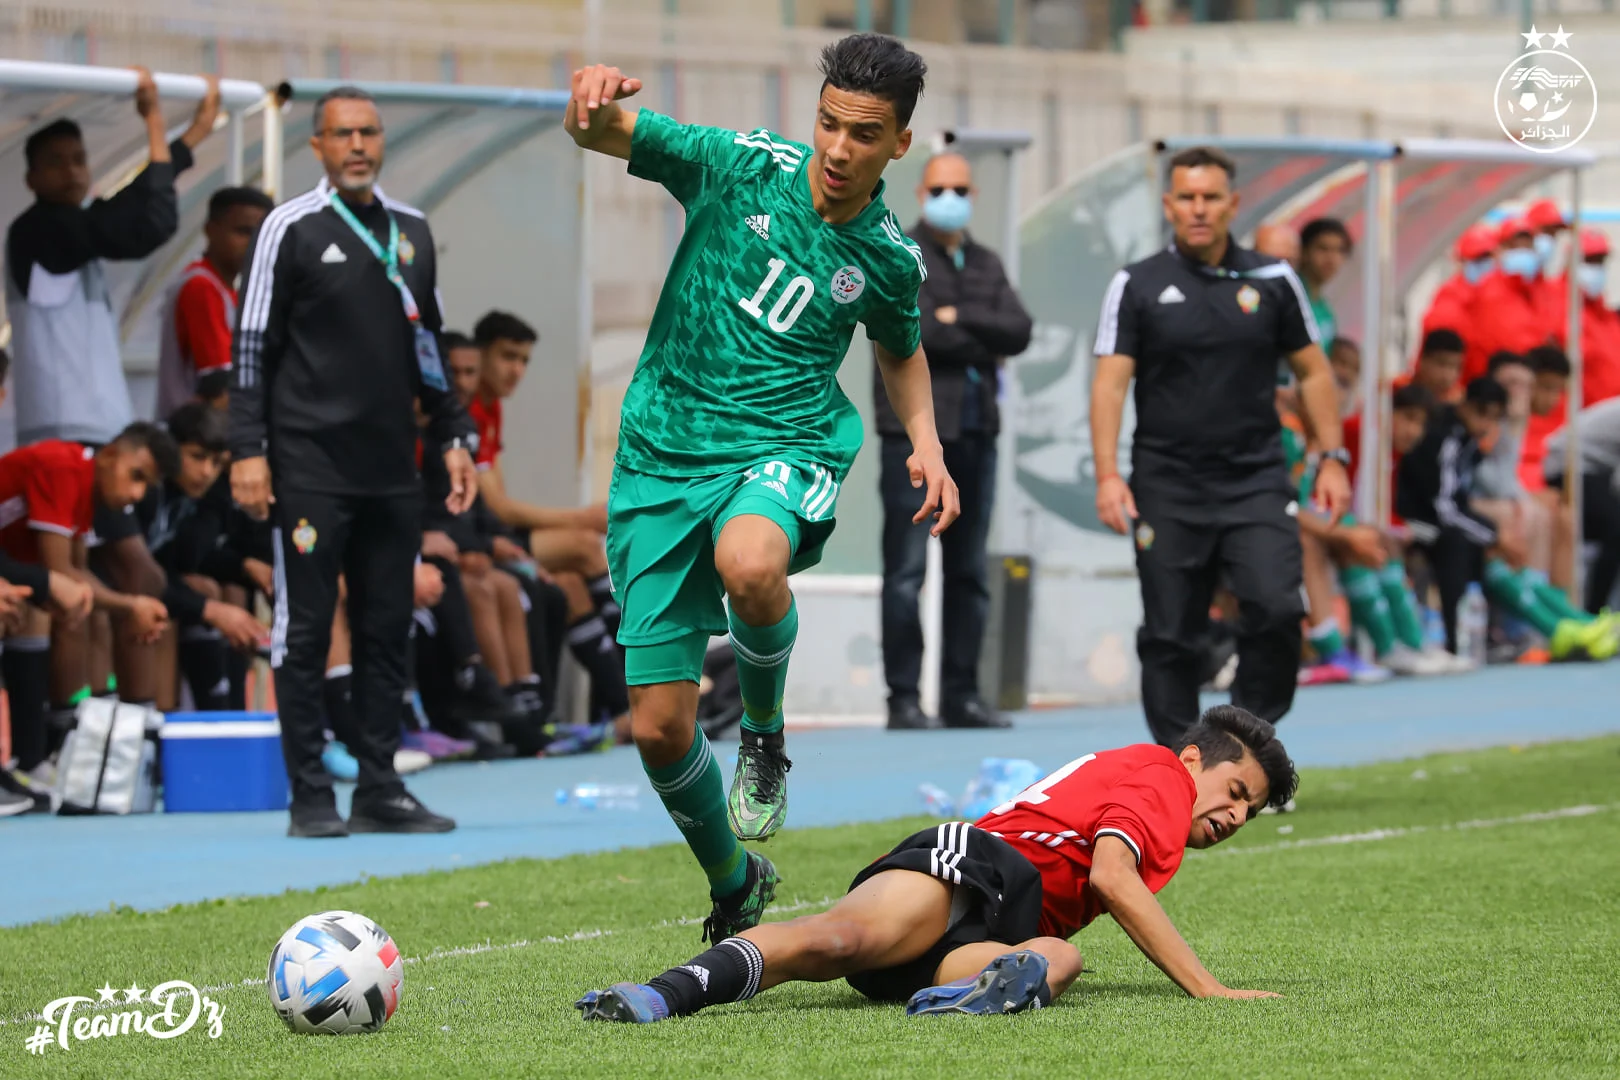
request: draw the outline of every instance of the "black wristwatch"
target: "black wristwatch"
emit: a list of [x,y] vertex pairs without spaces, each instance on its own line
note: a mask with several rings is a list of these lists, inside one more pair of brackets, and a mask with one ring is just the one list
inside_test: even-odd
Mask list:
[[1318,468],[1322,462],[1327,460],[1336,461],[1348,470],[1351,459],[1348,450],[1342,447],[1334,450],[1316,453],[1309,455],[1308,461],[1312,468]]

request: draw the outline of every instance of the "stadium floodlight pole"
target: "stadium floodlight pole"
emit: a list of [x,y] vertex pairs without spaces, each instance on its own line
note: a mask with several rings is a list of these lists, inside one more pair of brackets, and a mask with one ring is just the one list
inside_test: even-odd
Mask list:
[[1582,490],[1579,442],[1579,416],[1584,404],[1583,385],[1583,354],[1581,337],[1584,298],[1575,280],[1574,269],[1583,255],[1580,237],[1582,183],[1580,166],[1569,168],[1571,191],[1571,208],[1569,222],[1570,244],[1565,276],[1567,299],[1566,353],[1570,364],[1570,375],[1566,406],[1566,435],[1564,451],[1564,501],[1572,515],[1575,541],[1570,545],[1572,562],[1569,590],[1570,601],[1578,607],[1584,608],[1583,569]]

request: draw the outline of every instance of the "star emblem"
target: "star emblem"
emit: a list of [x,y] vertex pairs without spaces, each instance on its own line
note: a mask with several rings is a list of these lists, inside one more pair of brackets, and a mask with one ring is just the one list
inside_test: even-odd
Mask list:
[[1537,31],[1533,24],[1528,32],[1521,32],[1521,36],[1525,38],[1527,48],[1538,49],[1542,46],[1542,38],[1546,35]]
[[1560,23],[1557,31],[1551,34],[1552,39],[1552,45],[1555,49],[1561,47],[1567,50],[1569,47],[1569,40],[1572,34],[1564,31]]
[[107,983],[96,992],[100,995],[100,1001],[103,1003],[115,1003],[117,991],[112,988]]
[[126,1003],[136,1003],[141,1001],[144,992],[138,985],[138,983],[132,983],[131,987],[124,990]]
[[1562,94],[1558,92],[1555,92],[1552,97],[1553,104],[1561,103],[1564,99]]

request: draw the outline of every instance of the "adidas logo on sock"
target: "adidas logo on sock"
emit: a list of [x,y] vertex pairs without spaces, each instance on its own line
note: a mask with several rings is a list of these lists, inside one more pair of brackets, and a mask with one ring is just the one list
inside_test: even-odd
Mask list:
[[745,218],[745,223],[763,239],[768,241],[770,237],[769,229],[770,221],[769,215],[757,214]]
[[702,986],[703,991],[707,992],[709,988],[710,974],[709,970],[699,965],[692,964],[683,966],[683,969],[692,973],[698,978]]

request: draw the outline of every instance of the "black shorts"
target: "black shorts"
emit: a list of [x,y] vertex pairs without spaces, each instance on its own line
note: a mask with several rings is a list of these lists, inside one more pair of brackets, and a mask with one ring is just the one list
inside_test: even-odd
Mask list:
[[1004,840],[964,822],[949,822],[916,833],[860,872],[850,886],[851,891],[881,871],[900,869],[924,873],[954,885],[950,920],[945,934],[921,956],[907,963],[848,976],[848,983],[868,998],[879,1001],[906,1001],[919,990],[936,985],[936,971],[946,956],[960,946],[989,941],[1013,946],[1039,936],[1042,902],[1041,877],[1035,866]]

